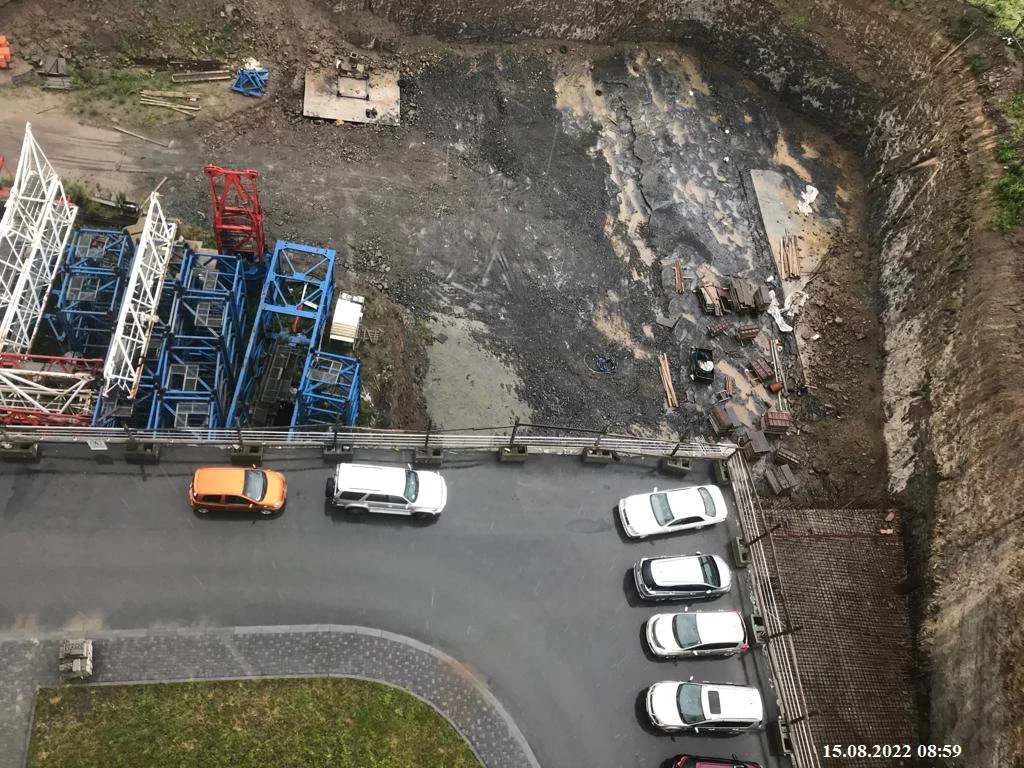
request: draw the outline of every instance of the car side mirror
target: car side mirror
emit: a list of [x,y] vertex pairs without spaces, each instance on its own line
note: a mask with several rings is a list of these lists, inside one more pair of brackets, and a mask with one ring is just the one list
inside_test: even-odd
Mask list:
[[700,729],[695,727],[693,730],[694,734],[698,734],[700,733]]

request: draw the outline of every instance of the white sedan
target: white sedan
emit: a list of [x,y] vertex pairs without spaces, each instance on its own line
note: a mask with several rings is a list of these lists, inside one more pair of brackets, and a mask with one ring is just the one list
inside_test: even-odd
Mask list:
[[660,491],[656,488],[650,493],[631,495],[619,501],[618,512],[623,529],[630,538],[641,538],[680,531],[698,529],[724,521],[727,516],[727,507],[721,490],[714,484]]
[[748,644],[742,614],[738,611],[696,611],[690,612],[656,614],[645,622],[645,634],[648,646],[654,655],[663,658],[714,656],[730,656],[748,650]]

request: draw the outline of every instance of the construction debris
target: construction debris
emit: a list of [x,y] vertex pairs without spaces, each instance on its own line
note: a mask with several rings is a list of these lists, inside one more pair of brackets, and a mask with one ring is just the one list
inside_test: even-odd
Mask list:
[[771,452],[771,446],[764,432],[760,430],[748,430],[745,439],[742,444],[742,451],[745,458],[752,462],[757,460]]
[[791,450],[781,446],[776,449],[776,459],[777,463],[784,464],[794,467],[800,466],[801,462],[798,455]]
[[211,71],[194,71],[171,74],[171,81],[174,83],[188,83],[205,82],[225,80],[230,80],[234,76],[227,70],[213,70]]
[[761,312],[769,306],[770,302],[769,290],[764,286],[758,286],[753,282],[744,278],[732,278],[729,285],[728,298],[731,308],[735,311]]
[[40,87],[45,90],[70,90],[72,86],[71,81],[69,77],[49,77],[45,80],[44,80]]
[[767,361],[762,358],[756,358],[750,362],[748,366],[756,379],[763,383],[771,381],[775,378],[771,365]]
[[249,97],[261,97],[265,94],[269,79],[269,71],[266,67],[256,66],[245,66],[238,71],[235,81],[231,86],[231,90]]
[[712,428],[716,435],[721,436],[725,435],[739,427],[741,423],[736,413],[731,404],[721,404],[713,408],[709,417],[709,421]]
[[191,120],[201,108],[197,106],[191,106],[183,104],[175,103],[153,97],[140,97],[139,103],[143,105],[150,106],[160,107],[172,110],[188,116]]
[[789,495],[797,484],[795,476],[789,466],[783,465],[782,466],[770,467],[765,471],[765,479],[769,487],[774,495]]
[[62,56],[53,54],[44,56],[40,65],[37,69],[38,74],[50,77],[68,77],[67,60]]
[[691,349],[690,362],[690,378],[695,381],[705,383],[710,383],[714,381],[714,373],[715,369],[713,351],[712,349],[695,347]]
[[350,58],[344,61],[337,61],[334,69],[311,69],[306,72],[303,109],[303,116],[319,118],[345,123],[365,123],[398,126],[400,119],[400,91],[397,70],[382,68],[367,69],[365,65]]
[[162,91],[144,90],[139,93],[141,97],[164,99],[182,99],[192,102],[196,102],[201,98],[201,94],[197,92],[179,91]]
[[753,339],[759,334],[761,329],[759,325],[752,323],[741,323],[736,326],[734,332],[735,336],[738,341],[749,341]]
[[706,330],[708,335],[712,337],[719,335],[728,329],[729,325],[728,321],[722,320],[713,322],[708,325]]
[[664,391],[669,407],[674,409],[678,407],[678,402],[675,389],[673,384],[667,355],[664,353],[659,353],[659,364],[661,377]]
[[789,279],[799,278],[801,274],[800,255],[796,236],[789,234],[785,234],[780,241],[779,253],[781,264],[782,278]]
[[170,145],[147,137],[117,126],[111,126],[114,130],[123,134],[128,135],[147,142],[152,143],[165,148],[169,148]]
[[762,417],[762,429],[766,434],[777,435],[782,435],[787,433],[791,425],[791,416],[789,412],[784,411],[768,410]]

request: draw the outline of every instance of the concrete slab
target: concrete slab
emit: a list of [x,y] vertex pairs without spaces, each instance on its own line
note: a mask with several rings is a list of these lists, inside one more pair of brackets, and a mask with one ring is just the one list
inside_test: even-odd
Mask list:
[[400,91],[397,70],[376,68],[370,71],[366,80],[344,76],[340,77],[334,69],[316,69],[306,71],[303,112],[304,116],[347,122],[397,126],[400,122]]

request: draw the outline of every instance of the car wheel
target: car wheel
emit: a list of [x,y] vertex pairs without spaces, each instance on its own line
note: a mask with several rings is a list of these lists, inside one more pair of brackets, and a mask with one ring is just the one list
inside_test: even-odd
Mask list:
[[195,512],[200,515],[207,515],[210,511],[206,508],[201,507],[195,509]]
[[413,519],[421,521],[437,518],[434,514],[428,512],[420,511],[414,511],[411,515]]
[[349,506],[345,508],[346,513],[358,515],[367,512],[366,508],[358,506]]
[[273,509],[265,508],[261,508],[260,511],[261,515],[265,516],[269,516],[273,514],[274,510]]

